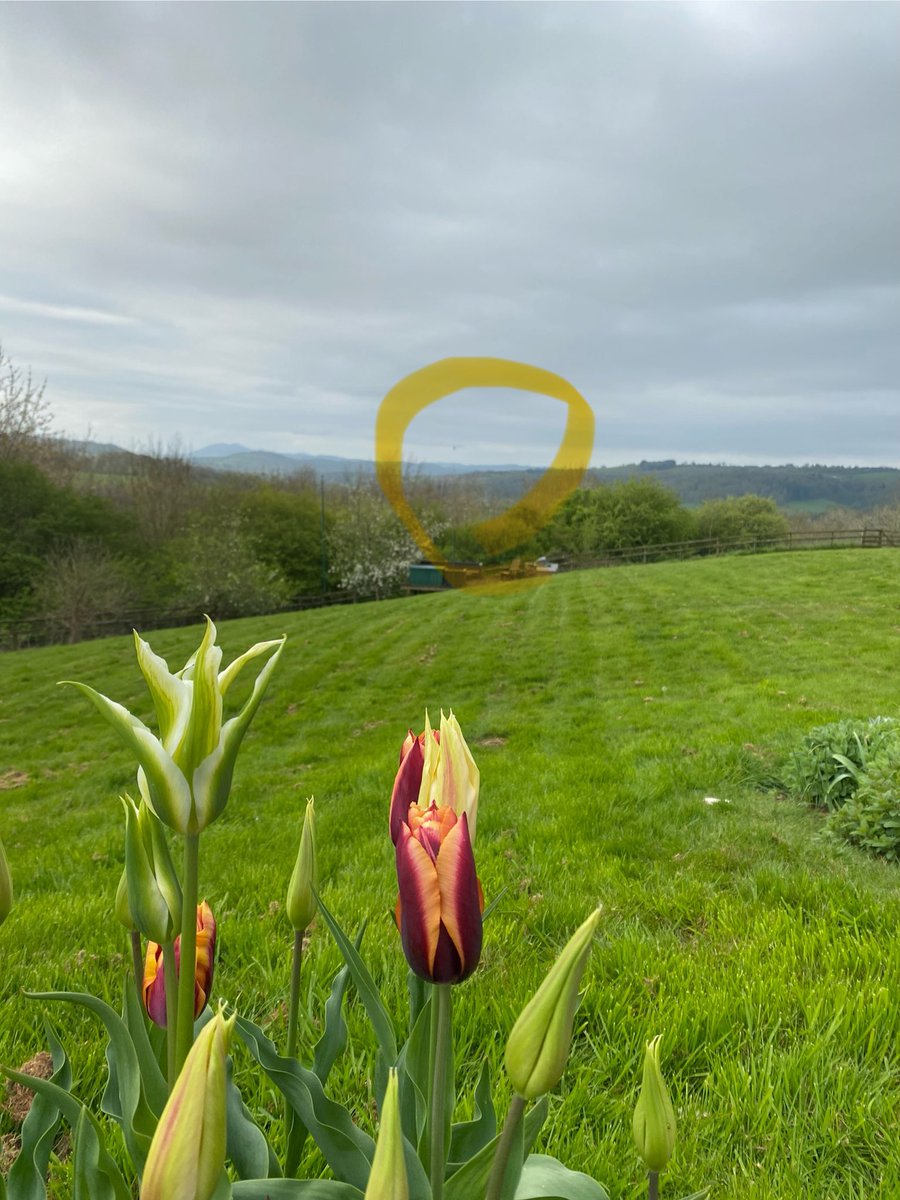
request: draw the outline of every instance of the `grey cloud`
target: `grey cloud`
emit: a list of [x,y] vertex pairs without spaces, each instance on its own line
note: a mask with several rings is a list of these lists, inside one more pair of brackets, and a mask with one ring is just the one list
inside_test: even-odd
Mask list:
[[[900,11],[891,5],[539,5],[8,5],[0,7],[0,123],[4,137],[0,330],[8,350],[50,378],[49,394],[67,425],[84,415],[102,436],[182,433],[187,441],[236,440],[262,445],[294,434],[297,448],[369,455],[376,403],[400,376],[444,354],[489,354],[537,362],[570,378],[597,407],[599,461],[638,457],[897,460],[900,162],[895,145],[900,89],[896,64]],[[466,461],[546,457],[559,423],[549,403],[515,428],[501,406],[481,405],[477,423],[460,401]],[[451,417],[433,422],[434,458],[458,442]],[[63,318],[77,311],[108,315],[108,322]],[[875,439],[863,429],[862,413],[882,426]],[[829,421],[810,417],[827,401]]]

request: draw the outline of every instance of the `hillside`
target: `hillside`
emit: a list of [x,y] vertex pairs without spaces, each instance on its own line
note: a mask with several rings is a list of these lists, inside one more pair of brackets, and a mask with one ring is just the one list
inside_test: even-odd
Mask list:
[[[605,909],[569,1073],[554,1098],[541,1145],[608,1183],[612,1200],[637,1200],[642,1193],[629,1129],[644,1040],[659,1031],[679,1122],[679,1146],[663,1192],[677,1198],[709,1183],[720,1200],[890,1199],[900,1194],[900,1078],[895,1070],[900,1014],[890,982],[900,971],[898,871],[821,839],[821,818],[768,790],[784,748],[813,724],[839,716],[896,712],[900,616],[897,552],[856,550],[708,560],[574,573],[518,595],[488,598],[454,593],[222,624],[226,661],[253,641],[287,631],[290,643],[246,744],[227,812],[204,838],[200,885],[220,920],[216,990],[284,1036],[279,1008],[287,987],[289,930],[281,911],[306,795],[317,796],[323,892],[347,929],[368,917],[365,952],[399,1020],[405,1012],[405,968],[389,917],[396,889],[386,812],[399,746],[407,727],[452,705],[483,771],[476,857],[487,900],[507,889],[487,927],[482,969],[457,991],[458,1037],[463,1058],[485,1044],[498,1071],[506,1031],[565,936],[599,900]],[[129,638],[0,655],[0,829],[16,881],[17,906],[0,933],[0,1062],[17,1064],[41,1047],[40,1006],[21,997],[20,988],[119,989],[124,943],[109,913],[123,860],[119,791],[134,787],[131,760],[81,697],[55,680],[81,678],[150,718]],[[82,1094],[99,1088],[103,1056],[88,1018],[55,1007]],[[371,1062],[355,1003],[350,1026],[361,1068],[346,1054],[332,1078],[336,1095],[366,1097],[357,1080]],[[307,954],[310,986],[321,1005],[339,960],[324,928],[318,928]],[[154,649],[181,662],[195,643],[196,630],[152,634]],[[250,1084],[248,1104],[263,1110],[271,1098]],[[236,1070],[243,1087],[254,1078],[242,1059]]]

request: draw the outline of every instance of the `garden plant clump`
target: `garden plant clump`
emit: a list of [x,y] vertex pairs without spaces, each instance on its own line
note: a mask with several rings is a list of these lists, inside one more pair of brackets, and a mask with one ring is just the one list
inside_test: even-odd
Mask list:
[[[66,1049],[48,1024],[52,1076],[40,1079],[6,1068],[7,1077],[37,1094],[22,1128],[19,1154],[0,1186],[3,1200],[36,1200],[47,1195],[45,1180],[56,1128],[63,1119],[73,1133],[73,1200],[128,1200],[138,1188],[140,1200],[581,1200],[609,1200],[601,1183],[534,1148],[569,1057],[581,985],[602,915],[596,907],[570,938],[507,1037],[505,1063],[512,1099],[499,1129],[487,1064],[479,1069],[469,1119],[456,1121],[458,1068],[453,1025],[454,995],[479,967],[489,914],[474,860],[481,775],[453,712],[404,739],[384,824],[394,846],[398,892],[394,919],[408,966],[408,1014],[404,1040],[361,951],[364,927],[350,938],[326,905],[319,888],[314,803],[306,805],[295,868],[288,884],[286,912],[295,932],[286,1053],[234,1006],[210,1006],[219,923],[201,893],[201,838],[226,810],[238,752],[284,648],[284,637],[257,643],[224,669],[215,627],[209,619],[198,649],[176,673],[135,634],[138,663],[153,700],[158,734],[125,707],[82,683],[75,684],[109,723],[137,761],[136,798],[124,796],[125,869],[110,908],[130,933],[133,972],[125,978],[120,1011],[88,992],[33,992],[32,1000],[85,1008],[105,1029],[108,1078],[100,1109],[120,1130],[117,1137],[77,1095]],[[379,1118],[376,1142],[354,1118],[360,1096],[346,1106],[326,1091],[332,1068],[348,1042],[342,1002],[351,983],[367,1015],[377,1047],[373,1094]],[[636,1148],[646,1164],[648,1194],[653,1200],[675,1147],[675,1113],[660,1067],[660,1038],[646,1048],[643,1081],[633,1123]],[[343,957],[308,1063],[297,1059],[303,949],[317,914],[329,929]],[[283,1101],[279,1119],[257,1119],[244,1101],[229,1053],[238,1041]],[[308,1138],[316,1144],[329,1171],[328,1177],[296,1178]],[[258,670],[249,694],[226,720],[225,701],[241,673],[251,665]],[[0,922],[14,905],[10,869],[0,849]]]
[[866,719],[846,719],[811,729],[788,759],[784,769],[784,784],[790,793],[818,807],[834,810],[839,809],[854,793],[871,760],[877,756],[900,761],[900,722],[890,717],[879,716]]

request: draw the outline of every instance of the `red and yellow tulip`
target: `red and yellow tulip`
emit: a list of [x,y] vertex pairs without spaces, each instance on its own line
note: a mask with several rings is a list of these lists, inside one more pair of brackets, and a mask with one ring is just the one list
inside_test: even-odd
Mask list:
[[[216,934],[216,923],[208,903],[204,899],[197,909],[197,926],[195,962],[194,1013],[195,1018],[201,1013],[208,1000],[212,985]],[[146,1009],[154,1023],[165,1029],[167,1022],[163,954],[162,947],[151,940],[147,948],[143,985],[143,996]],[[180,975],[180,936],[174,942],[176,969]]]
[[432,730],[426,716],[426,730],[417,737],[411,730],[401,749],[401,760],[392,795],[390,819],[391,836],[395,844],[399,894],[396,918],[407,960],[415,974],[434,983],[457,983],[468,977],[477,967],[481,952],[483,900],[472,849],[478,794],[478,772],[453,713],[447,718],[442,714],[440,734]]

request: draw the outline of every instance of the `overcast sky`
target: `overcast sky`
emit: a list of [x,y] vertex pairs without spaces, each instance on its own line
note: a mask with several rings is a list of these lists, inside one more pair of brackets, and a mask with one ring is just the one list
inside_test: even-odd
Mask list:
[[[824,4],[0,4],[0,341],[12,360],[45,378],[57,422],[68,432],[131,447],[150,439],[372,457],[375,412],[384,393],[405,374],[447,355],[490,355],[535,363],[564,375],[587,397],[597,416],[595,464],[659,458],[698,461],[900,463],[900,4]],[[554,455],[565,415],[560,402],[485,391],[444,400],[415,422],[406,440],[410,459],[543,464]]]

